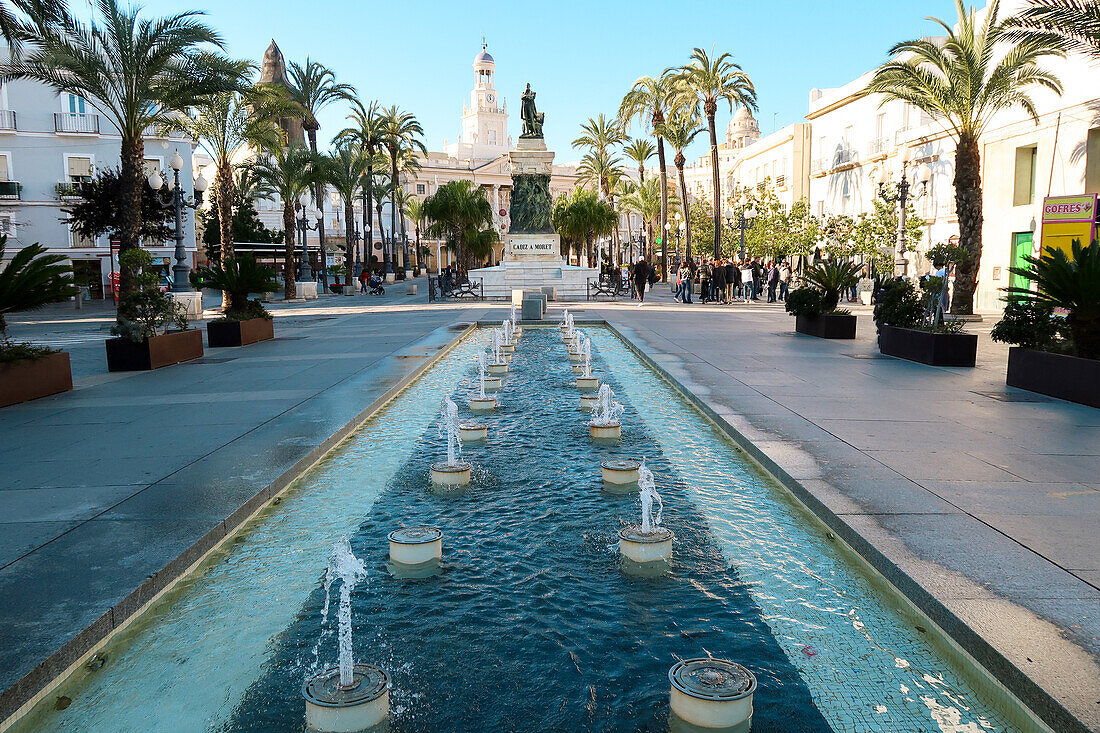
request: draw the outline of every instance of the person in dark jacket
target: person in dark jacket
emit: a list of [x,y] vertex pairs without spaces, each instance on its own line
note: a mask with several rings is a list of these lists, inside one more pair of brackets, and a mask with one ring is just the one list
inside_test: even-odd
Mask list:
[[639,302],[639,307],[643,306],[645,292],[649,279],[651,273],[651,269],[643,257],[639,257],[633,268],[633,277],[635,289]]
[[710,290],[712,277],[714,269],[713,265],[708,259],[704,257],[703,262],[700,268],[700,302],[705,303],[709,302],[711,298],[711,294]]
[[759,257],[757,257],[752,260],[751,268],[752,272],[752,296],[751,300],[755,301],[758,300],[761,289],[763,273],[763,269]]
[[769,263],[769,267],[767,275],[768,294],[768,298],[767,302],[772,303],[776,302],[776,290],[779,283],[779,270],[778,265],[774,263]]
[[732,277],[729,282],[732,288],[733,297],[740,297],[742,286],[743,286],[740,261],[736,262],[737,263],[731,262],[732,270]]
[[725,303],[726,278],[725,271],[725,264],[720,260],[715,263],[712,279],[713,298],[716,303]]
[[737,268],[732,260],[728,259],[725,262],[725,280],[726,284],[725,301],[728,304],[733,302],[735,296],[734,293],[736,281],[739,273]]

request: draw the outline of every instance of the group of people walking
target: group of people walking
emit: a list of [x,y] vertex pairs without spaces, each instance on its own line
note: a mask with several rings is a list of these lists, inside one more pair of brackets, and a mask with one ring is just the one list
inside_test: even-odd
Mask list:
[[792,272],[785,260],[773,261],[763,261],[760,257],[741,259],[701,257],[698,262],[693,259],[678,264],[674,269],[674,292],[677,302],[692,303],[693,293],[698,292],[701,303],[729,304],[739,299],[745,302],[757,301],[766,293],[768,303],[785,301],[792,279]]

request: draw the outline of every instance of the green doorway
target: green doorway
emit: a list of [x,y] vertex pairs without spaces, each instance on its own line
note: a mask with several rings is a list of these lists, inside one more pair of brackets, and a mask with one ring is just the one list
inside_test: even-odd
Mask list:
[[[1011,261],[1011,266],[1015,268],[1027,268],[1030,266],[1024,258],[1026,256],[1031,256],[1033,251],[1033,232],[1020,232],[1013,235],[1013,245]],[[1010,287],[1028,288],[1029,280],[1019,275],[1012,273],[1010,276]]]

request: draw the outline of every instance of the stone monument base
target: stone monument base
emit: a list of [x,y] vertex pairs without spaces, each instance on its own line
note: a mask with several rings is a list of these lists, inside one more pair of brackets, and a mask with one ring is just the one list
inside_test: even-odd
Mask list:
[[539,290],[546,285],[554,287],[557,300],[577,301],[586,299],[588,281],[598,279],[599,270],[595,268],[586,268],[562,264],[560,260],[556,262],[522,261],[505,261],[496,266],[471,270],[469,274],[471,279],[482,278],[486,300],[511,300],[513,290]]

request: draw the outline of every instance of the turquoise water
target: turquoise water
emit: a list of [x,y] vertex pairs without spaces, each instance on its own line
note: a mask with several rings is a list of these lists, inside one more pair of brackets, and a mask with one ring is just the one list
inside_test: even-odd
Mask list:
[[[435,426],[440,396],[451,393],[463,412],[484,332],[466,340],[370,421],[243,534],[238,542],[110,648],[106,666],[64,691],[74,699],[70,708],[37,717],[24,728],[105,731],[298,731],[304,728],[299,688],[305,675],[335,658],[335,640],[326,634],[315,661],[325,564],[332,541],[346,534],[371,573],[353,592],[357,660],[382,666],[392,677],[393,731],[536,730],[666,730],[668,669],[679,658],[711,654],[743,663],[759,677],[753,731],[1012,731],[1007,712],[969,688],[963,678],[782,493],[610,332],[591,328],[596,368],[625,402],[623,441],[616,445],[593,445],[556,329],[524,331],[496,412],[482,419],[491,427],[487,443],[464,451],[476,469],[471,489],[458,496],[439,496],[427,491],[427,466],[446,450]],[[618,570],[615,532],[638,519],[638,502],[600,492],[599,463],[618,456],[645,457],[665,502],[665,523],[676,535],[672,568],[663,579],[629,578]],[[414,581],[393,579],[386,571],[386,534],[400,525],[436,525],[444,531],[444,573]],[[153,699],[153,712],[134,703]]]

